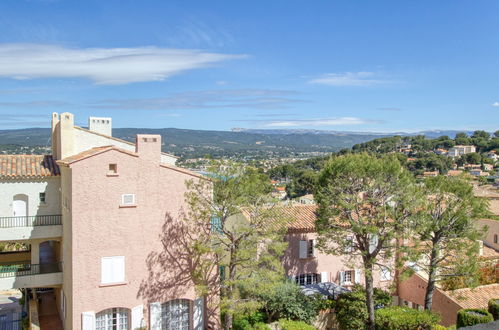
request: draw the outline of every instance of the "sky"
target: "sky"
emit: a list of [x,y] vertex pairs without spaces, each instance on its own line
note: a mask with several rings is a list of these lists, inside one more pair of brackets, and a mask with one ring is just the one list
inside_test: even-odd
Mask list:
[[89,116],[113,117],[113,127],[163,128],[168,127],[210,130],[229,130],[233,128],[272,129],[306,129],[383,132],[440,130],[499,130],[499,1],[493,0],[392,0],[325,1],[275,0],[228,1],[76,0],[1,0],[0,5],[0,130],[49,126],[52,112],[70,112],[75,114],[77,125],[86,126]]

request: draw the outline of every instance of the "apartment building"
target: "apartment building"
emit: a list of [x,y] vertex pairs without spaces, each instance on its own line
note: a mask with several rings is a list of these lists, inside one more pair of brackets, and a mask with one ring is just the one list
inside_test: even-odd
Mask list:
[[448,156],[453,157],[457,157],[461,156],[465,154],[472,153],[476,152],[476,147],[472,145],[457,145],[449,149],[448,154]]
[[21,242],[28,249],[8,254],[0,254],[0,290],[29,289],[34,299],[40,288],[49,289],[54,309],[52,314],[37,313],[47,309],[44,299],[35,299],[30,303],[32,324],[43,329],[195,329],[218,328],[218,309],[207,303],[209,299],[198,295],[191,277],[191,261],[185,253],[186,239],[182,218],[187,206],[184,201],[185,185],[186,180],[205,180],[199,175],[175,166],[176,157],[161,152],[161,135],[137,135],[135,144],[112,137],[112,122],[110,118],[89,118],[89,129],[74,126],[74,115],[69,113],[57,114],[52,115],[52,155],[0,155],[0,238],[3,243]]
[[[288,229],[286,239],[288,243],[288,247],[283,257],[283,265],[287,276],[293,279],[300,285],[305,286],[320,283],[333,283],[348,289],[357,284],[365,285],[364,276],[360,257],[356,259],[351,259],[351,251],[345,251],[345,254],[340,256],[323,253],[315,247],[317,236],[315,225],[317,218],[316,214],[317,206],[309,204],[297,204],[283,207],[284,218],[289,219]],[[377,267],[373,273],[375,287],[387,289],[393,282],[394,278],[393,265],[385,265],[389,267]]]

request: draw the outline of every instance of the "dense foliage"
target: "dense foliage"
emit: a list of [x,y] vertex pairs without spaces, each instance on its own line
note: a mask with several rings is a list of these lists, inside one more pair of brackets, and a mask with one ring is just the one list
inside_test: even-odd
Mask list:
[[[362,329],[364,328],[368,318],[366,303],[365,289],[361,286],[355,286],[351,292],[340,294],[335,305],[335,312],[339,325],[342,330],[351,330]],[[374,299],[376,307],[379,308],[390,306],[392,301],[391,297],[389,293],[380,289],[376,288],[374,290]]]
[[494,319],[495,320],[499,320],[499,298],[495,298],[497,299],[493,299],[489,300],[488,305],[488,312],[491,313]]
[[484,309],[460,309],[457,314],[457,325],[456,323],[457,328],[475,325],[477,324],[486,323],[492,322],[494,320],[493,316],[489,312]]
[[411,330],[415,329],[426,330],[431,330],[440,320],[440,316],[434,313],[427,311],[420,311],[405,307],[396,306],[392,307],[384,308],[376,310],[376,330]]
[[278,324],[282,330],[313,330],[316,328],[302,321],[295,321],[284,319],[280,320],[279,320]]

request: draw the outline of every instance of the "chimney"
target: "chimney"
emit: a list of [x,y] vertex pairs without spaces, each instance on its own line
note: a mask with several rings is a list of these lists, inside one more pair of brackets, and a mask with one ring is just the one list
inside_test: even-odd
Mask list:
[[52,157],[56,160],[60,159],[59,157],[58,150],[58,146],[60,143],[60,132],[59,117],[58,113],[53,112],[52,116],[51,127],[51,141],[52,153]]
[[161,135],[143,134],[138,134],[136,137],[136,152],[138,153],[139,157],[152,162],[159,163],[161,159]]
[[88,122],[88,124],[89,130],[94,132],[108,136],[112,136],[112,118],[106,117],[89,117]]
[[59,140],[57,146],[58,152],[57,154],[60,160],[70,156],[74,155],[74,115],[68,112],[60,114],[59,122]]

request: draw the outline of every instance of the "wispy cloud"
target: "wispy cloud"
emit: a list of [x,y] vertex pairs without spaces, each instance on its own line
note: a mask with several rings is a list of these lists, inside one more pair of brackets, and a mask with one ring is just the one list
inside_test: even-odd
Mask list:
[[161,81],[185,71],[204,67],[227,60],[244,58],[246,55],[234,55],[205,52],[198,50],[172,49],[153,47],[119,48],[88,48],[82,49],[61,47],[57,45],[35,44],[0,44],[0,76],[15,79],[54,78],[83,78],[88,79],[98,84],[114,85],[150,81]]
[[373,72],[345,72],[343,73],[327,73],[314,78],[308,81],[309,83],[314,84],[319,84],[333,86],[353,86],[358,87],[375,86],[388,84],[393,82],[392,81],[380,78],[379,75]]
[[15,109],[23,108],[27,109],[44,108],[62,108],[75,106],[71,103],[63,101],[51,100],[37,100],[35,101],[30,101],[8,102],[0,102],[0,107],[7,108],[17,108]]
[[492,106],[499,107],[499,102],[494,102],[492,105]]
[[2,114],[0,117],[0,127],[10,128],[14,127],[43,126],[47,126],[47,119],[49,115],[47,114],[12,114],[14,115],[8,114]]
[[255,124],[261,127],[313,127],[336,126],[341,126],[358,125],[371,124],[382,123],[380,120],[364,119],[356,117],[334,117],[332,118],[321,118],[301,119],[277,120],[273,121],[263,120],[239,120],[242,122],[246,122]]
[[305,102],[306,101],[294,98],[297,93],[293,91],[262,89],[235,89],[231,90],[208,90],[192,91],[174,94],[166,97],[152,98],[128,99],[111,99],[103,100],[92,105],[93,108],[108,109],[141,110],[170,110],[193,109],[247,108],[260,109],[280,109],[289,107],[293,103]]

